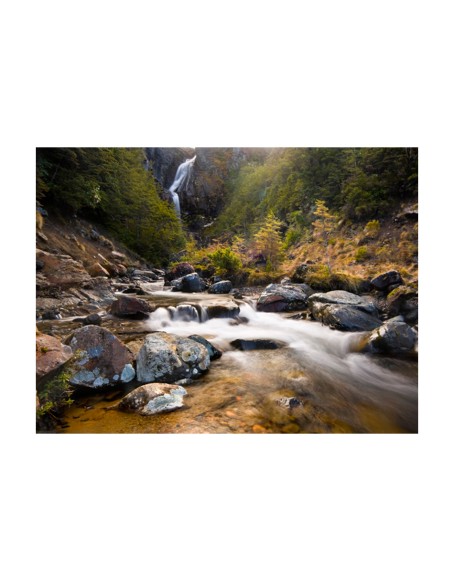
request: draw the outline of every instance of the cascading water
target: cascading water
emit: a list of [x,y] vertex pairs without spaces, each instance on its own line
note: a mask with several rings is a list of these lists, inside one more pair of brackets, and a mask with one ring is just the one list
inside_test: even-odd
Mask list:
[[178,168],[176,173],[175,178],[169,190],[172,196],[173,204],[174,204],[177,216],[181,215],[180,201],[178,191],[182,191],[187,187],[190,178],[193,165],[196,159],[196,154],[193,158],[185,160]]

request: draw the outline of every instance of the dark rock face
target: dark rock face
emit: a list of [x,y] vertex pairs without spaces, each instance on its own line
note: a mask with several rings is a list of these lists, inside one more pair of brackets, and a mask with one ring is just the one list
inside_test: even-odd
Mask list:
[[112,386],[131,381],[135,375],[135,371],[132,365],[133,355],[127,347],[113,334],[104,328],[93,325],[89,325],[74,332],[70,345],[77,358],[71,366],[71,374],[70,383],[74,386],[82,386],[92,388],[98,388],[106,386]]
[[371,285],[376,289],[380,291],[384,291],[392,285],[400,285],[404,283],[401,276],[396,270],[392,270],[381,274],[371,280]]
[[385,310],[389,317],[394,317],[399,314],[402,315],[406,322],[412,325],[418,322],[418,294],[417,290],[404,286],[399,286],[391,292],[387,297]]
[[222,356],[222,352],[219,350],[210,342],[203,337],[198,335],[192,335],[188,337],[190,339],[200,343],[205,346],[208,352],[211,361],[219,358]]
[[269,284],[261,295],[257,303],[257,311],[271,312],[294,311],[304,309],[307,305],[307,296],[298,286],[271,284]]
[[72,356],[72,351],[71,347],[63,344],[55,337],[43,334],[41,334],[36,336],[36,378],[37,382],[42,381],[49,377],[66,363]]
[[385,353],[393,355],[405,354],[411,352],[415,346],[417,338],[416,332],[406,323],[397,321],[388,321],[370,334],[367,344],[366,350],[376,353]]
[[147,318],[153,309],[146,301],[125,295],[120,297],[114,301],[110,307],[110,313],[118,317],[133,318],[138,318],[140,319]]
[[204,291],[206,287],[205,282],[200,277],[197,273],[191,273],[171,282],[172,286],[172,291],[179,291],[189,293],[195,293]]
[[343,331],[369,331],[379,327],[382,323],[378,318],[363,311],[355,307],[346,305],[330,304],[317,302],[312,304],[311,310],[314,318],[324,324],[336,329]]
[[208,293],[217,294],[228,294],[232,290],[233,286],[231,282],[227,280],[223,280],[218,282],[217,282],[210,286],[208,290]]
[[260,339],[237,339],[230,342],[231,345],[237,349],[242,351],[257,350],[272,350],[281,348],[285,347],[285,343],[278,340],[266,339],[258,338]]
[[373,316],[378,317],[378,312],[377,308],[371,299],[367,299],[349,292],[340,290],[341,291],[331,291],[324,293],[317,293],[310,296],[308,303],[313,316],[316,317],[313,311],[313,307],[316,303],[351,306],[358,309]]
[[206,347],[197,341],[161,332],[147,335],[137,357],[137,379],[141,382],[175,382],[180,380],[196,378],[209,369],[210,363],[210,358]]
[[208,319],[217,318],[234,318],[238,316],[240,312],[240,308],[234,301],[228,300],[224,300],[220,299],[220,302],[208,305],[207,304],[205,308]]
[[187,393],[185,389],[181,386],[163,383],[153,383],[151,384],[146,384],[137,388],[125,396],[118,405],[119,410],[138,413],[146,416],[175,410],[184,406],[183,399]]

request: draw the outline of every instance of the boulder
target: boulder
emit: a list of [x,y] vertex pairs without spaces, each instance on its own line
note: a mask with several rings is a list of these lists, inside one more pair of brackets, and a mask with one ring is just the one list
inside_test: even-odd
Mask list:
[[96,263],[93,263],[87,267],[87,271],[91,277],[109,277],[110,275],[107,269],[106,269],[98,262],[94,262]]
[[144,300],[133,297],[129,297],[128,295],[122,295],[115,300],[111,305],[109,310],[111,314],[120,317],[140,319],[148,318],[149,313],[153,311],[153,307],[149,303]]
[[191,339],[177,336],[163,332],[158,332],[147,335],[137,357],[137,379],[142,383],[155,382],[175,382],[179,380],[196,378],[209,369],[210,359],[207,348],[199,342]]
[[83,285],[90,281],[90,276],[81,262],[73,259],[67,255],[52,254],[41,250],[37,250],[35,259],[41,263],[40,273],[42,276],[40,287],[42,288],[54,286],[64,288]]
[[353,306],[316,302],[311,305],[311,312],[314,318],[324,324],[336,329],[343,331],[369,331],[378,327],[383,323],[377,317],[363,311],[358,308]]
[[104,328],[94,325],[89,325],[75,331],[69,344],[77,357],[71,365],[71,374],[70,383],[74,386],[82,386],[92,388],[111,386],[131,381],[135,376],[135,371],[133,367],[133,354],[116,336]]
[[72,320],[75,322],[79,322],[83,324],[84,325],[100,325],[102,321],[102,320],[101,316],[97,313],[92,313],[85,317],[77,317]]
[[224,300],[220,299],[219,302],[214,303],[205,305],[204,307],[208,319],[217,318],[234,318],[239,315],[240,309],[238,305],[233,301],[228,299]]
[[277,340],[258,338],[260,339],[237,339],[230,342],[231,345],[237,349],[242,351],[257,350],[272,350],[281,348],[286,346],[285,342]]
[[173,288],[172,291],[180,291],[188,293],[194,293],[204,291],[206,286],[204,281],[200,277],[197,273],[191,273],[178,279],[170,281]]
[[385,310],[389,317],[393,317],[399,314],[403,315],[406,322],[413,325],[418,322],[418,290],[405,286],[399,286],[387,295]]
[[132,276],[134,278],[144,279],[154,281],[158,280],[158,276],[154,271],[148,270],[144,270],[134,269]]
[[187,274],[194,273],[195,271],[194,267],[190,264],[186,262],[176,264],[173,268],[166,272],[164,277],[166,282],[170,282],[180,278]]
[[118,404],[118,410],[135,412],[146,416],[174,410],[184,406],[183,399],[187,392],[183,387],[176,385],[161,383],[149,383],[135,389],[125,396]]
[[270,284],[265,289],[259,298],[256,307],[257,311],[268,312],[294,311],[304,309],[307,305],[307,295],[298,286],[288,285]]
[[409,325],[403,322],[395,321],[388,321],[372,332],[369,336],[365,350],[374,353],[382,353],[394,355],[405,354],[413,351],[417,340],[417,334]]
[[63,344],[55,337],[43,334],[39,334],[36,338],[36,379],[38,383],[49,377],[58,370],[71,358],[73,353],[71,347]]
[[213,344],[203,337],[198,335],[192,335],[188,338],[200,343],[205,346],[208,352],[211,361],[219,358],[222,356],[222,352],[216,348]]
[[[351,306],[358,309],[373,316],[378,317],[378,311],[376,306],[372,300],[346,291],[338,290],[340,291],[331,291],[324,293],[315,293],[309,297],[308,302],[311,313],[313,310],[313,306],[317,303]],[[311,314],[315,317],[314,313]]]
[[231,282],[227,280],[222,280],[211,285],[208,290],[208,293],[221,294],[228,294],[232,290],[233,286]]
[[394,270],[390,270],[377,276],[370,281],[371,285],[376,289],[380,291],[384,291],[392,285],[399,285],[403,284],[402,276],[398,272]]

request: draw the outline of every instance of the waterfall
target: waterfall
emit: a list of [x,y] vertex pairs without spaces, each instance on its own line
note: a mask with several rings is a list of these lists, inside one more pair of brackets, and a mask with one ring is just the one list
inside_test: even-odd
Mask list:
[[169,190],[172,196],[173,203],[178,217],[181,213],[180,208],[180,200],[177,191],[187,187],[191,173],[192,168],[196,158],[196,155],[193,158],[185,160],[178,168],[173,182]]

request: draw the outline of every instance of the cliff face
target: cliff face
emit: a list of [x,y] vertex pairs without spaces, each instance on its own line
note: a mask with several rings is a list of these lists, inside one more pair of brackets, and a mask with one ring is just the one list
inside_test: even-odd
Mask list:
[[145,148],[145,153],[155,177],[164,189],[168,191],[174,180],[179,165],[189,158],[196,157],[189,180],[185,184],[184,188],[178,190],[182,212],[191,217],[204,217],[210,219],[218,215],[224,204],[226,189],[226,182],[239,168],[241,164],[246,162],[250,154],[248,148],[192,148]]

